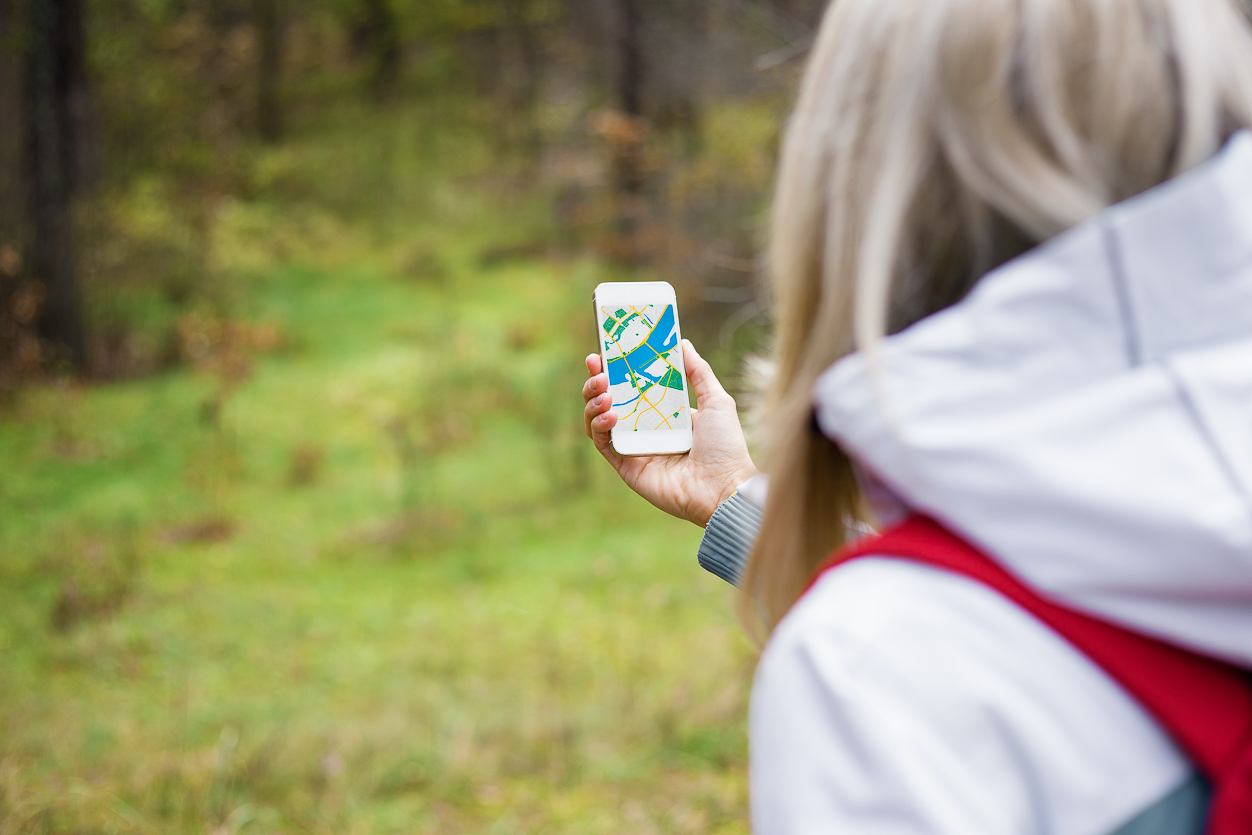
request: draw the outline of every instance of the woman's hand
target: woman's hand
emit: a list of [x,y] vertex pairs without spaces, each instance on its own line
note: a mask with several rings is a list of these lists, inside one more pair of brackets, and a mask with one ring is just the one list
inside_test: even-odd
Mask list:
[[696,395],[697,409],[692,412],[693,446],[688,454],[641,457],[622,457],[611,448],[610,433],[618,418],[611,408],[607,374],[602,370],[600,355],[592,354],[585,359],[590,377],[583,387],[585,430],[599,451],[630,488],[662,510],[704,527],[719,504],[733,493],[736,487],[757,472],[751,460],[733,398],[724,389],[705,360],[699,356],[690,342],[683,339],[683,350],[687,377]]

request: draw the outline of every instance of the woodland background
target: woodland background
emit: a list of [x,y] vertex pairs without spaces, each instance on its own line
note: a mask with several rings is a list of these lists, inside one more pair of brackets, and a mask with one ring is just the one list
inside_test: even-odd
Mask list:
[[732,591],[694,564],[699,530],[661,515],[619,485],[581,435],[582,357],[595,347],[590,291],[600,280],[666,279],[677,287],[684,330],[734,388],[742,356],[763,346],[770,327],[755,285],[779,133],[823,4],[804,0],[0,0],[0,833],[171,832],[746,832],[746,697],[756,655],[733,623]]

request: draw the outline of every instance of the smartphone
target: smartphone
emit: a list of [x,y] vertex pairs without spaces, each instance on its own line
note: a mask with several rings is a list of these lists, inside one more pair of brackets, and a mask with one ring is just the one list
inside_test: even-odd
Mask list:
[[612,448],[620,455],[644,456],[689,453],[692,443],[692,427],[675,292],[667,281],[651,282],[611,282],[598,285],[593,294],[602,365],[609,377],[609,391],[618,420],[611,433]]

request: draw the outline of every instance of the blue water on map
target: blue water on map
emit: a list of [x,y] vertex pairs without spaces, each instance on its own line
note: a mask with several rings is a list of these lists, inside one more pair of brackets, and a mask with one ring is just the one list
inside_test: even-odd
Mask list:
[[659,384],[661,377],[648,374],[645,369],[654,363],[659,356],[663,355],[677,346],[678,336],[673,305],[667,305],[657,323],[644,342],[628,353],[610,360],[608,364],[609,385],[630,382],[628,370],[633,371],[636,376],[647,380],[654,384]]

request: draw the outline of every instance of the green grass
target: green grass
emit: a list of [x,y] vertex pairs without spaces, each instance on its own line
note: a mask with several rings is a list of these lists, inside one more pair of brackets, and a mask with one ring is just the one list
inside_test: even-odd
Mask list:
[[[479,183],[436,176],[401,155],[405,165],[381,193],[405,195],[390,205],[265,196],[222,204],[213,230],[213,270],[232,281],[230,319],[267,326],[282,336],[277,345],[239,348],[232,367],[218,346],[203,360],[148,379],[96,387],[52,383],[28,389],[0,418],[0,833],[105,832],[413,832],[554,833],[747,832],[744,715],[754,655],[732,621],[732,591],[694,563],[699,530],[660,514],[620,485],[580,435],[581,358],[593,343],[590,289],[607,274],[595,261],[556,256],[479,266],[479,251],[544,233],[532,197],[501,197]],[[344,174],[371,163],[369,141],[397,144],[407,135],[399,117],[350,143],[339,133],[300,139],[259,159],[258,170],[278,181],[309,159]]]

